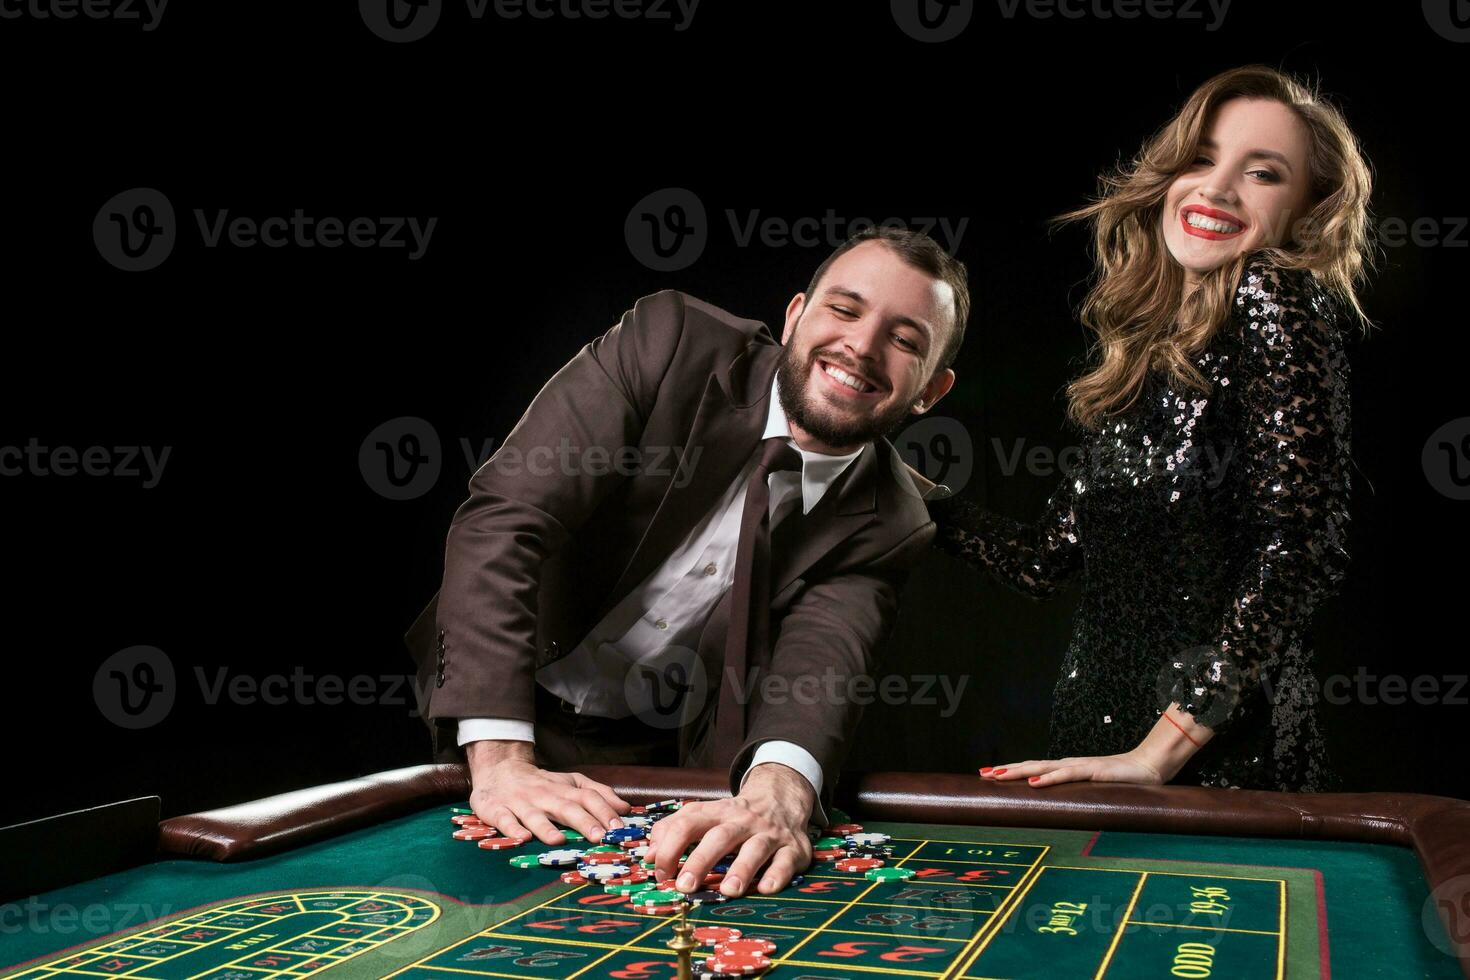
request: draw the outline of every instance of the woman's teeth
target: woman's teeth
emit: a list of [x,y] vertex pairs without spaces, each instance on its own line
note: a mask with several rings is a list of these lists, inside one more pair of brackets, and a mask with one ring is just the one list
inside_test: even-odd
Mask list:
[[1241,230],[1240,226],[1208,217],[1198,212],[1186,212],[1186,221],[1192,226],[1217,233],[1230,234]]
[[861,393],[866,393],[874,390],[873,386],[868,384],[836,367],[829,365],[824,365],[825,373],[836,380]]

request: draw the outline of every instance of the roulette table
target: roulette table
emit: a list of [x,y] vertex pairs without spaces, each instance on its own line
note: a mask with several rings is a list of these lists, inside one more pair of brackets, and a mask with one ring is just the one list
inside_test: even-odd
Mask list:
[[[838,796],[846,820],[887,839],[886,867],[906,869],[889,881],[821,859],[780,894],[700,903],[686,910],[693,927],[731,930],[774,947],[765,974],[777,980],[875,980],[879,976],[957,980],[1033,977],[1456,977],[1470,974],[1470,802],[1404,794],[1284,794],[1199,788],[1074,784],[1038,789],[955,774],[869,773],[844,778]],[[677,917],[641,909],[597,882],[567,883],[559,869],[515,857],[554,850],[536,841],[494,851],[451,837],[469,791],[463,767],[438,765],[396,770],[160,822],[158,798],[143,798],[0,830],[0,859],[7,870],[0,900],[0,980],[254,980],[403,978],[407,980],[674,980],[678,960],[668,945]],[[719,771],[591,766],[582,770],[636,804],[725,796],[727,776]]]

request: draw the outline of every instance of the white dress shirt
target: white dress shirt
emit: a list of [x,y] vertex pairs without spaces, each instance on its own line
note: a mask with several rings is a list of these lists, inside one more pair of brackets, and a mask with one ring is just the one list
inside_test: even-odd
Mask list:
[[[634,662],[657,668],[662,660],[696,647],[707,618],[733,582],[736,549],[747,484],[760,458],[755,453],[717,502],[666,560],[604,617],[570,654],[536,671],[537,682],[585,715],[618,718],[632,714],[624,693],[624,680]],[[805,451],[795,444],[773,379],[763,440],[783,435],[802,457],[802,471],[778,471],[768,477],[771,529],[800,503],[803,515],[810,512],[837,478],[867,448],[837,456]],[[768,741],[757,747],[750,766],[777,761],[801,773],[820,796],[822,769],[808,750],[788,741]],[[458,720],[457,744],[489,739],[534,742],[533,724],[513,719],[467,718]]]

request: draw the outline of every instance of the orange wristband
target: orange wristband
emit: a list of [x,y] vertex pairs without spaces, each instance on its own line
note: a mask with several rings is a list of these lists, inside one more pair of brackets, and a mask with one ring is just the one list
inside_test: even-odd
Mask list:
[[1167,710],[1161,714],[1171,724],[1175,726],[1186,739],[1197,748],[1201,747],[1178,723],[1168,715]]

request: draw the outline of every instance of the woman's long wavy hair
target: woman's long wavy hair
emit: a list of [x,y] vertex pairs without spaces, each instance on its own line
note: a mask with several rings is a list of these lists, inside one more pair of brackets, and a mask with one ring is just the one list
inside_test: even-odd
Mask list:
[[1053,218],[1054,225],[1084,220],[1093,226],[1095,275],[1078,317],[1095,335],[1095,366],[1067,386],[1070,419],[1094,430],[1109,416],[1128,410],[1139,397],[1150,371],[1164,371],[1175,385],[1201,391],[1209,386],[1192,361],[1228,317],[1233,290],[1248,257],[1243,255],[1202,276],[1197,289],[1184,291],[1184,271],[1169,253],[1160,223],[1171,182],[1192,164],[1215,108],[1235,97],[1276,100],[1293,110],[1310,131],[1308,213],[1284,235],[1281,246],[1256,250],[1281,267],[1307,270],[1364,325],[1368,324],[1356,291],[1372,261],[1368,206],[1372,181],[1370,168],[1342,114],[1308,85],[1268,66],[1250,65],[1222,72],[1196,89],[1176,116],[1148,140],[1134,159],[1100,178],[1099,193],[1084,207]]

